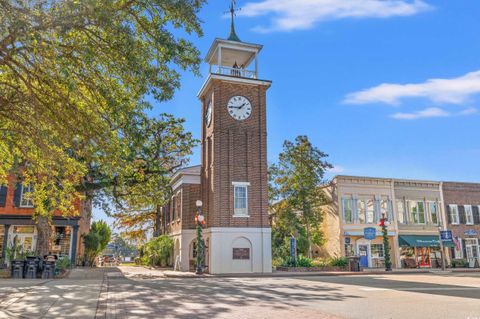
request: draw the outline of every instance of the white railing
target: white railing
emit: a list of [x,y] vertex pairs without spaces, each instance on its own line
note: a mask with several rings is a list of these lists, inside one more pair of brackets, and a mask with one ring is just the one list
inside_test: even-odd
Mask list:
[[255,71],[248,70],[240,68],[227,67],[223,66],[215,66],[214,68],[213,66],[214,73],[224,75],[234,76],[236,77],[249,78],[256,79],[257,75]]

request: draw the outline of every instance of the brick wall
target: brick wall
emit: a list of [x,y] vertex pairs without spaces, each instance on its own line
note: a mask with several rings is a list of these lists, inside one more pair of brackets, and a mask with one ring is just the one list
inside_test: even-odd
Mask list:
[[[448,205],[453,204],[460,206],[465,205],[480,206],[480,184],[471,183],[449,182],[445,182],[443,185],[443,192],[445,207],[445,212],[448,214]],[[448,227],[452,231],[453,235],[461,238],[465,238],[464,233],[467,230],[471,229],[476,230],[479,235],[480,233],[480,223],[477,218],[474,217],[475,225],[465,225],[465,223],[458,225],[449,224]],[[478,214],[478,210],[474,210],[474,214]],[[480,235],[475,236],[479,239]],[[448,222],[448,216],[447,217]]]
[[[268,202],[266,146],[266,94],[267,86],[235,83],[212,79],[211,88],[202,98],[203,105],[201,114],[205,114],[206,108],[211,99],[213,103],[213,114],[212,123],[208,129],[202,121],[202,196],[207,214],[207,227],[268,227],[269,223],[267,209]],[[251,182],[248,191],[248,209],[250,217],[246,218],[233,217],[234,206],[233,201],[233,182]],[[248,119],[241,121],[234,120],[228,113],[227,108],[228,99],[238,95],[246,97],[252,105],[252,113]]]

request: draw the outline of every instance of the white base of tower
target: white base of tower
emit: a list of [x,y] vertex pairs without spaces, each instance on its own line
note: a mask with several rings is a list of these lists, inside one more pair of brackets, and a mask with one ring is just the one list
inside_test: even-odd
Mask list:
[[[205,263],[209,267],[205,270],[211,274],[259,273],[272,273],[271,238],[271,228],[222,228],[208,228],[203,230],[203,235],[206,246],[206,258]],[[179,270],[184,271],[188,271],[192,269],[192,264],[195,259],[193,255],[192,243],[196,241],[196,230],[184,230],[180,233],[172,235],[175,244],[173,261],[178,260]],[[236,258],[234,258],[234,250],[236,253]],[[237,259],[241,253],[241,259]]]

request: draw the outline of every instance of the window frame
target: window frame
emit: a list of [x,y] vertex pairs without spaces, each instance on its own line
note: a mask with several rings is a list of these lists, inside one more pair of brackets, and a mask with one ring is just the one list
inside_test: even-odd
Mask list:
[[[251,183],[247,182],[232,182],[233,188],[233,217],[251,217],[249,216],[249,212],[248,197],[249,199],[248,193],[248,189]],[[238,188],[244,188],[245,190],[245,208],[236,208],[236,189]]]
[[[440,206],[437,201],[427,201],[428,215],[432,224],[437,225],[441,224],[440,223],[440,219],[439,208]],[[435,209],[436,222],[433,221],[433,216],[431,208],[431,205],[434,205]]]
[[[347,197],[342,197],[342,212],[343,222],[346,224],[350,224],[354,223],[353,212],[353,203],[351,198]],[[345,203],[348,203],[350,214],[350,218],[348,221],[346,218],[346,211],[347,211]]]
[[[449,213],[450,221],[451,225],[459,225],[460,223],[459,213],[458,206],[457,204],[450,204],[449,207]],[[456,219],[455,223],[452,217],[453,217],[454,209],[456,213],[455,214]]]
[[29,190],[26,192],[24,191],[25,187],[22,183],[21,187],[21,191],[19,207],[22,208],[34,208],[33,199],[25,199],[25,200],[27,203],[28,204],[24,204],[24,198],[25,193],[29,193],[33,192],[33,185],[30,183],[27,188]]
[[[427,221],[426,220],[426,208],[425,201],[421,200],[409,200],[407,201],[408,205],[408,214],[410,218],[410,224],[417,225],[426,225]],[[423,206],[423,222],[420,222],[420,213],[419,206],[420,202]],[[413,212],[412,208],[415,207],[417,212]],[[414,206],[411,205],[414,204]]]
[[[474,225],[473,210],[472,205],[464,205],[465,215],[465,225]],[[469,212],[467,212],[467,208],[469,208]],[[469,216],[471,221],[470,223],[469,218]]]

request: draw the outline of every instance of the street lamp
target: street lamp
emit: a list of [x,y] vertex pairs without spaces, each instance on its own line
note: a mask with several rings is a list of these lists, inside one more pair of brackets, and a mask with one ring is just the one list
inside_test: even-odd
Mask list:
[[441,260],[442,266],[441,264],[442,271],[445,271],[445,260],[444,247],[442,239],[442,227],[440,226],[438,226],[439,236],[440,249],[441,255]]
[[202,235],[202,230],[203,226],[205,223],[204,216],[201,209],[203,205],[202,201],[201,200],[197,200],[196,202],[197,212],[195,217],[197,242],[196,253],[196,274],[199,275],[203,274],[204,250],[203,240]]
[[391,224],[385,216],[385,214],[382,214],[382,218],[380,220],[379,226],[383,227],[382,228],[383,240],[384,250],[385,270],[388,271],[392,271],[391,265],[392,267],[390,252],[390,248],[388,236],[388,231],[387,227]]

